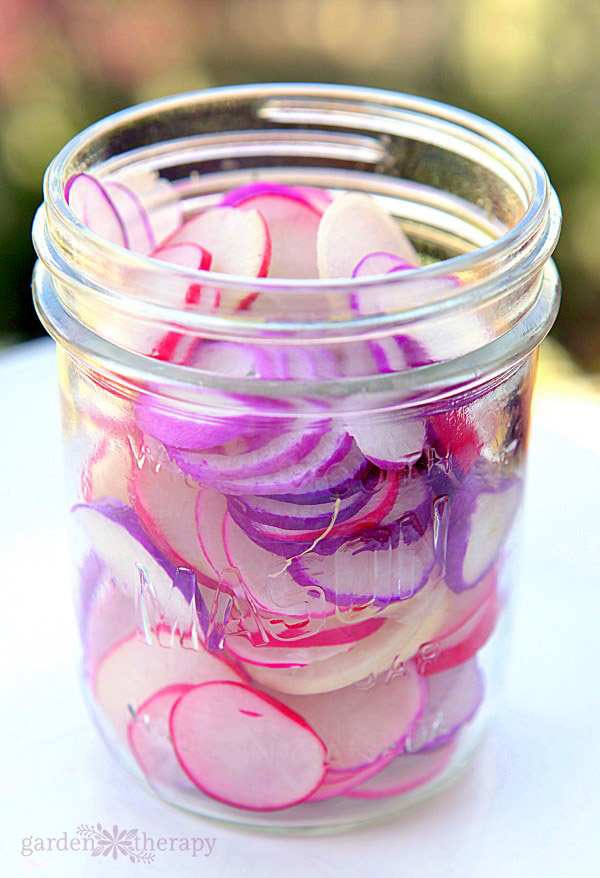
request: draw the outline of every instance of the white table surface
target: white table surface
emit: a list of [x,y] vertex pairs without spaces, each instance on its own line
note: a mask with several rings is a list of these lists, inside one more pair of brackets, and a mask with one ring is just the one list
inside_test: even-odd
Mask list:
[[[0,559],[3,631],[0,640],[0,741],[0,875],[85,876],[145,874],[304,878],[308,876],[437,876],[462,878],[600,876],[600,454],[568,439],[552,428],[547,417],[534,420],[526,511],[526,539],[511,663],[504,706],[491,736],[472,767],[438,798],[379,826],[324,837],[256,834],[193,817],[160,803],[110,762],[84,709],[75,673],[75,634],[63,524],[61,456],[52,343],[44,339],[0,354]],[[217,838],[211,856],[194,859],[186,852],[158,852],[152,865],[93,857],[82,851],[21,853],[22,838],[74,836],[78,825],[99,823],[106,827],[138,828],[149,836]],[[571,436],[574,418],[581,417],[581,432],[587,431],[585,412],[568,411]],[[566,416],[557,407],[556,423]]]

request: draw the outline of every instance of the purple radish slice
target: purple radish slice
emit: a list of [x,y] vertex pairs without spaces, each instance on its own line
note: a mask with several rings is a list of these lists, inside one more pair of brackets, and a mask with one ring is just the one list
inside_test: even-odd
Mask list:
[[386,611],[386,621],[377,631],[359,641],[350,652],[314,663],[305,667],[275,668],[262,667],[243,663],[244,668],[250,677],[264,687],[280,692],[296,695],[319,694],[350,686],[358,681],[371,680],[384,672],[393,677],[402,662],[406,662],[416,654],[421,644],[430,640],[433,632],[438,628],[443,610],[443,588],[436,584],[425,587],[410,600],[401,602]]
[[348,192],[338,196],[324,212],[320,223],[317,244],[320,277],[331,278],[342,277],[351,278],[356,267],[364,257],[375,252],[383,251],[393,253],[407,262],[418,265],[419,261],[418,255],[396,221],[380,207],[374,199],[367,195]]
[[207,210],[191,218],[172,234],[166,243],[170,245],[182,242],[194,242],[210,252],[213,258],[211,270],[220,273],[252,277],[266,276],[269,268],[271,249],[271,243],[268,228],[261,214],[254,210],[241,211],[231,207],[216,207]]
[[159,456],[157,464],[147,458],[136,472],[131,491],[131,502],[141,524],[159,550],[175,564],[195,571],[200,581],[206,584],[214,579],[215,572],[208,562],[199,538],[196,523],[196,511],[199,489],[187,483],[183,474],[162,463]]
[[188,614],[192,594],[185,594],[174,585],[175,567],[160,552],[143,528],[134,510],[118,501],[109,498],[89,504],[77,504],[72,509],[75,521],[83,528],[94,550],[123,594],[132,599],[139,596],[143,581],[156,605],[156,609],[168,624]]
[[[307,530],[327,527],[331,522],[336,510],[335,502],[311,505],[295,505],[291,503],[283,504],[273,499],[257,496],[232,497],[228,499],[229,507],[235,506],[240,514],[247,517],[254,525],[265,524],[287,530]],[[335,519],[336,523],[341,523],[354,516],[368,503],[370,496],[366,491],[340,500]]]
[[365,277],[412,269],[419,265],[418,258],[414,261],[408,261],[397,256],[393,253],[382,251],[376,251],[367,254],[360,260],[353,270],[352,277]]
[[326,752],[324,744],[302,718],[275,700],[238,683],[206,683],[187,692],[176,702],[171,712],[170,729],[176,755],[183,769],[197,787],[211,797],[237,808],[266,811],[283,809],[298,804],[311,796],[321,784],[326,770]]
[[316,209],[305,198],[271,191],[237,198],[235,205],[239,210],[257,210],[263,217],[267,224],[271,241],[271,255],[268,276],[278,278],[318,278],[317,257],[317,234],[322,213]]
[[[220,472],[209,473],[209,469],[201,465],[201,475],[196,466],[198,459],[190,452],[181,452],[171,448],[172,457],[182,470],[194,477],[198,476],[206,484],[228,494],[260,494],[271,495],[279,493],[286,494],[295,489],[311,486],[318,492],[328,489],[343,481],[347,466],[355,467],[358,455],[364,461],[363,455],[352,453],[352,441],[348,434],[337,434],[330,431],[323,432],[315,448],[298,461],[275,471],[271,469],[271,465],[264,460],[256,466],[271,471],[247,477],[223,475],[225,468],[222,460]],[[293,449],[286,453],[283,449],[284,441],[273,440],[269,450],[271,461],[276,451],[279,459],[289,453],[291,459],[300,455],[313,440],[314,433],[303,442],[296,437],[296,445],[291,444],[293,437],[288,435],[285,439]]]
[[169,725],[170,714],[175,702],[194,686],[182,684],[173,684],[154,693],[136,709],[136,719],[131,719],[127,730],[129,745],[142,771],[151,787],[161,789],[171,789],[194,788],[176,758],[170,738]]
[[200,482],[217,485],[222,482],[268,475],[301,463],[320,443],[325,428],[304,434],[288,433],[276,436],[257,449],[246,450],[238,441],[222,447],[221,451],[212,451],[190,452],[177,450],[174,456],[179,467],[185,472]]
[[326,475],[316,478],[311,485],[309,490],[302,490],[302,485],[293,491],[281,491],[271,494],[266,492],[261,496],[283,503],[291,503],[301,505],[312,505],[324,503],[334,503],[338,498],[343,499],[364,491],[371,493],[374,489],[380,477],[379,469],[370,462],[366,460],[354,442],[351,442],[341,459],[332,465]]
[[483,678],[474,658],[454,668],[426,677],[427,685],[427,693],[425,707],[421,715],[408,734],[405,746],[406,753],[428,752],[443,746],[453,739],[459,730],[475,716],[483,700],[484,688]]
[[157,244],[147,211],[135,190],[123,183],[111,180],[106,180],[104,186],[114,205],[121,219],[126,230],[129,249],[142,254],[148,254],[155,249]]
[[146,397],[138,400],[137,407],[137,423],[142,432],[168,446],[183,450],[207,449],[230,442],[251,429],[249,421],[242,415],[218,419],[208,416],[204,417],[196,411],[178,411],[163,406],[159,401]]
[[136,633],[132,633],[112,647],[100,660],[93,674],[92,689],[101,712],[120,738],[126,739],[129,722],[135,717],[138,708],[154,693],[166,686],[177,684],[195,685],[214,680],[243,681],[242,675],[229,664],[200,645],[197,650],[185,648],[175,638],[169,647],[161,644],[171,642],[171,631],[167,628],[162,628],[151,636],[151,644],[139,640]]
[[455,750],[455,741],[453,740],[444,746],[434,751],[412,754],[401,754],[379,773],[355,786],[345,794],[352,798],[371,799],[390,797],[404,794],[429,782],[442,773],[448,764]]
[[445,576],[448,587],[453,591],[459,593],[476,585],[492,567],[508,535],[519,508],[522,494],[522,482],[516,477],[499,477],[493,472],[489,476],[486,468],[474,465],[466,479],[450,499],[447,529],[447,543],[445,557]]
[[82,223],[93,232],[113,243],[125,247],[129,246],[127,232],[122,219],[113,201],[100,181],[87,173],[80,173],[70,177],[65,188],[65,197],[71,209]]
[[304,667],[311,664],[340,654],[349,652],[353,647],[353,643],[344,643],[335,645],[303,647],[297,643],[289,647],[283,645],[275,646],[269,643],[259,646],[253,646],[246,638],[239,636],[231,636],[225,638],[225,644],[229,652],[237,659],[247,663],[267,667],[283,668],[290,667]]
[[403,745],[405,737],[423,709],[425,693],[422,681],[412,663],[407,663],[400,672],[386,680],[378,680],[368,688],[350,686],[323,694],[303,695],[286,695],[278,693],[278,699],[304,718],[324,742],[327,749],[329,769],[341,772],[353,772],[374,762],[390,751],[397,752]]
[[[355,534],[359,534],[365,529],[378,524],[392,509],[398,495],[399,479],[397,472],[381,473],[378,482],[367,501],[353,517],[338,523],[334,508],[328,527],[301,531],[289,531],[283,528],[277,528],[270,525],[262,524],[255,528],[240,521],[239,515],[235,515],[236,522],[244,527],[245,532],[254,539],[258,537],[264,544],[265,540],[271,549],[276,552],[279,544],[288,542],[295,545],[302,542],[310,543],[318,540],[321,547],[340,537],[348,539]],[[316,546],[315,551],[321,551]]]
[[227,513],[223,519],[222,541],[229,567],[238,571],[241,579],[256,606],[267,613],[289,617],[312,618],[322,618],[334,612],[334,607],[326,602],[319,588],[306,589],[300,586],[291,578],[280,557],[262,549],[249,539]]

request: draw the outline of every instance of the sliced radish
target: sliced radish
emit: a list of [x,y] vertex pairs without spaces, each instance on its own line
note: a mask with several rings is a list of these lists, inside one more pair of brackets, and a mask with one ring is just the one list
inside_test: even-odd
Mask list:
[[327,749],[329,768],[338,771],[355,771],[373,762],[391,750],[397,752],[423,708],[425,691],[413,663],[408,663],[388,680],[378,680],[369,688],[360,688],[353,685],[323,694],[303,695],[277,694],[281,701],[304,718],[324,742]]
[[458,731],[475,716],[483,699],[484,685],[482,675],[474,658],[452,669],[426,677],[427,693],[425,707],[421,715],[408,734],[405,747],[407,753],[431,751],[445,745],[454,738]]
[[271,643],[255,646],[242,636],[226,637],[225,644],[230,653],[236,658],[251,664],[267,667],[283,668],[288,667],[304,667],[311,664],[340,654],[349,652],[353,647],[353,643],[343,643],[335,645],[313,646],[303,647],[297,643],[289,647],[282,645],[275,646]]
[[168,624],[188,613],[192,594],[184,594],[174,584],[175,568],[159,551],[141,525],[133,509],[115,500],[107,499],[89,504],[77,504],[72,510],[75,519],[84,530],[95,552],[107,569],[115,582],[124,594],[131,599],[144,599],[144,588],[156,611]]
[[100,660],[93,674],[92,689],[103,715],[119,736],[126,739],[129,722],[137,715],[137,709],[154,693],[166,686],[176,684],[188,684],[192,685],[215,680],[242,681],[242,676],[233,667],[200,645],[195,649],[184,648],[177,639],[172,638],[168,629],[162,628],[156,633],[151,634],[151,644],[139,640],[135,632],[113,646]]
[[188,483],[182,473],[168,465],[161,465],[159,457],[159,464],[154,464],[147,458],[141,467],[136,469],[131,492],[132,504],[144,529],[150,536],[155,544],[173,563],[195,570],[201,581],[214,580],[215,572],[208,562],[198,535],[196,523],[196,506],[200,489]]
[[348,794],[348,792],[380,772],[396,758],[396,752],[392,749],[375,760],[354,771],[344,771],[328,770],[321,785],[308,801],[313,802],[324,801],[342,795]]
[[348,431],[354,438],[358,446],[366,457],[383,469],[401,469],[416,462],[421,455],[425,442],[425,422],[419,418],[406,418],[395,423],[390,423],[389,418],[385,423],[372,418],[363,419],[347,426]]
[[281,278],[318,278],[317,257],[317,236],[321,214],[308,200],[294,193],[282,192],[278,190],[249,192],[244,196],[239,191],[234,205],[243,210],[257,210],[264,218],[268,226],[272,249],[268,273],[270,277]]
[[238,683],[206,683],[187,692],[176,702],[171,713],[170,728],[176,755],[187,775],[205,794],[234,807],[265,811],[287,808],[306,800],[321,785],[326,769],[326,751],[322,742],[302,718],[274,700]]
[[425,675],[436,674],[453,668],[472,658],[484,645],[494,631],[499,611],[495,572],[491,571],[480,583],[471,589],[458,594],[449,590],[445,600],[446,608],[439,632],[435,634],[430,643],[423,644],[416,658],[417,665],[419,672]]
[[419,265],[418,255],[396,221],[379,206],[376,201],[367,195],[349,192],[338,196],[325,211],[320,224],[317,243],[319,272],[321,277],[352,277],[356,267],[364,257],[375,252],[383,251],[392,253],[409,263]]
[[175,755],[169,732],[169,721],[171,710],[178,699],[194,686],[184,684],[174,684],[161,689],[137,707],[135,719],[131,719],[127,729],[129,745],[141,769],[151,786],[160,789],[171,789],[193,788],[192,784],[180,765]]
[[350,652],[303,667],[279,668],[269,668],[243,664],[250,677],[262,685],[278,692],[301,695],[331,692],[368,678],[373,679],[381,673],[388,672],[393,675],[395,668],[415,655],[422,643],[430,641],[432,632],[438,628],[443,611],[443,587],[428,585],[408,601],[403,601],[386,611],[387,621],[376,631],[358,642]]
[[475,586],[492,567],[511,529],[520,505],[522,494],[522,481],[515,477],[498,478],[496,473],[486,467],[474,466],[469,475],[451,497],[447,527],[447,544],[445,556],[445,576],[448,587],[457,593]]
[[302,588],[290,576],[280,557],[264,550],[251,541],[233,520],[229,514],[225,514],[222,523],[222,540],[229,568],[235,568],[257,607],[270,614],[304,618],[321,618],[334,612],[334,607],[326,602],[320,588],[308,589]]
[[130,186],[117,181],[107,180],[104,184],[104,188],[110,197],[125,227],[129,249],[144,254],[148,254],[155,249],[157,244],[148,214],[139,196]]
[[133,463],[129,446],[106,433],[97,443],[86,461],[81,468],[80,475],[81,496],[86,503],[105,498],[111,498],[124,503],[128,503],[128,494],[133,472]]
[[352,277],[363,277],[390,273],[414,268],[418,264],[418,260],[410,262],[395,255],[395,254],[383,251],[375,251],[364,256],[353,269]]
[[355,798],[369,799],[389,797],[404,794],[432,780],[441,774],[448,764],[455,750],[455,740],[442,747],[430,752],[398,755],[387,767],[358,786],[354,786],[346,795]]
[[111,242],[124,247],[128,247],[128,237],[123,221],[113,201],[100,181],[87,173],[80,173],[71,177],[68,181],[65,188],[65,197],[71,209],[76,215],[90,230]]
[[218,207],[208,209],[185,222],[166,242],[170,245],[182,242],[193,242],[212,253],[211,271],[250,277],[266,276],[269,268],[271,249],[271,245],[268,228],[260,213],[255,210],[242,211],[231,207]]

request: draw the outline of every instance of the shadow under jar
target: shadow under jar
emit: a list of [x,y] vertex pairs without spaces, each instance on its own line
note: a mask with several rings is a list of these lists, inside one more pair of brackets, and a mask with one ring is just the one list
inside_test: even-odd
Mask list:
[[[111,751],[165,800],[205,816],[266,827],[327,828],[378,819],[422,799],[452,779],[471,757],[487,726],[503,677],[536,350],[557,315],[560,283],[550,257],[559,233],[560,207],[542,166],[522,144],[497,127],[466,112],[418,98],[382,91],[318,85],[263,85],[206,91],[159,100],[117,114],[85,130],[62,150],[47,171],[44,202],[35,220],[34,298],[42,321],[57,343],[85,691],[89,706]],[[421,268],[355,279],[250,279],[169,265],[104,240],[81,224],[64,199],[67,180],[83,170],[103,180],[156,172],[175,187],[186,218],[216,203],[230,188],[258,180],[310,187],[325,199],[345,190],[370,194],[397,220],[419,254]],[[165,361],[150,355],[168,332],[188,354]],[[183,308],[180,293],[192,285],[214,292]]]

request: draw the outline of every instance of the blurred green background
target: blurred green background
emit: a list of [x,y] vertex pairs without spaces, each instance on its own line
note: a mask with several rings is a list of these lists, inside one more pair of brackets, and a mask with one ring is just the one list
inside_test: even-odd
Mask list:
[[326,81],[377,86],[424,95],[474,111],[502,125],[526,142],[546,166],[563,203],[564,229],[556,257],[563,280],[564,303],[554,333],[581,366],[592,372],[600,372],[600,4],[597,0],[78,0],[0,0],[0,346],[43,334],[31,304],[29,285],[34,256],[30,242],[31,220],[41,197],[42,172],[66,140],[92,121],[132,103],[180,91],[239,82],[278,80]]

